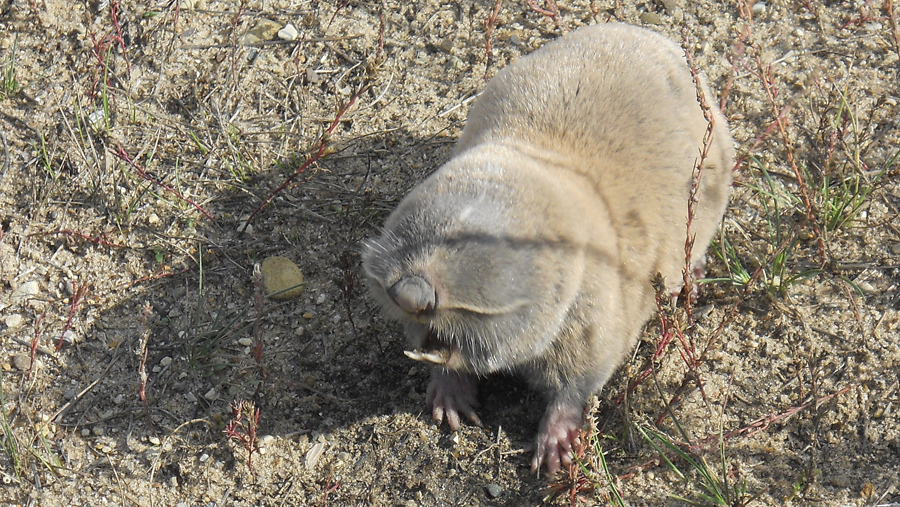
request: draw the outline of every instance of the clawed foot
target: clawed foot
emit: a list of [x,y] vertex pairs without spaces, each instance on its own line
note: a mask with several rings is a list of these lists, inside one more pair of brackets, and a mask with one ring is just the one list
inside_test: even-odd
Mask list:
[[432,408],[433,419],[440,425],[445,417],[452,431],[456,431],[460,426],[460,413],[477,426],[483,425],[474,410],[478,406],[476,382],[468,375],[446,370],[442,368],[434,368],[427,390],[426,399],[428,406]]
[[582,409],[570,404],[557,404],[553,403],[547,410],[541,422],[536,444],[536,451],[532,461],[531,471],[539,474],[541,467],[545,465],[548,473],[552,475],[563,466],[569,466],[572,462],[573,450],[578,450],[581,445],[581,433],[583,418]]

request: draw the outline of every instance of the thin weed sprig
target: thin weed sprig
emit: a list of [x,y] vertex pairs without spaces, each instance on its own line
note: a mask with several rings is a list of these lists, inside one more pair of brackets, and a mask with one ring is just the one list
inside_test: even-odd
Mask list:
[[148,301],[141,307],[140,328],[137,353],[139,357],[138,376],[139,374],[139,397],[143,405],[149,428],[155,435],[156,431],[150,416],[150,410],[146,394],[146,389],[149,377],[146,366],[149,350],[149,343],[151,332],[149,325],[149,319],[152,314],[152,307]]
[[252,455],[259,450],[259,444],[257,434],[260,413],[260,409],[254,405],[253,401],[243,400],[235,400],[231,403],[232,419],[226,426],[224,432],[229,439],[234,441],[241,445],[247,452],[247,464],[249,472],[253,473],[252,462]]
[[83,299],[85,298],[88,293],[88,286],[87,282],[83,282],[76,287],[73,295],[72,296],[67,321],[62,332],[61,333],[56,345],[55,350],[57,352],[62,348],[66,334],[70,330],[78,308]]
[[115,155],[128,164],[143,179],[158,186],[171,193],[183,201],[186,202],[204,215],[215,224],[215,219],[202,207],[198,204],[185,196],[178,190],[164,183],[160,180],[150,175],[126,153],[123,147],[120,145],[116,147]]
[[270,204],[277,194],[283,190],[298,176],[313,164],[334,152],[334,148],[330,146],[328,142],[335,129],[343,117],[356,102],[360,96],[372,87],[373,83],[366,79],[357,89],[346,103],[339,109],[332,122],[321,136],[313,149],[307,156],[305,161],[278,187],[253,211],[241,228],[239,232],[244,233],[255,217],[260,211]]
[[484,21],[485,31],[485,68],[484,79],[487,80],[489,76],[489,70],[493,61],[492,40],[494,30],[499,23],[499,15],[502,8],[502,0],[496,0],[488,16]]
[[0,98],[6,99],[11,97],[17,93],[20,89],[20,85],[16,77],[16,54],[18,50],[18,34],[14,40],[9,57],[2,69],[0,77]]

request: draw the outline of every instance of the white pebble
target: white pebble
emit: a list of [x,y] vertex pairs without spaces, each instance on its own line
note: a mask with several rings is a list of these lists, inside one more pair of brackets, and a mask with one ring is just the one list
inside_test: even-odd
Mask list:
[[277,36],[281,39],[287,41],[292,41],[296,39],[299,34],[297,29],[290,22],[277,32]]
[[307,470],[312,471],[323,453],[325,448],[325,444],[321,442],[318,442],[311,447],[307,453],[305,457],[305,465]]
[[24,317],[19,314],[13,314],[5,317],[4,321],[8,329],[16,329],[22,326],[24,322]]
[[28,281],[18,286],[12,293],[10,297],[11,302],[14,304],[22,302],[35,296],[40,292],[40,284],[36,281]]

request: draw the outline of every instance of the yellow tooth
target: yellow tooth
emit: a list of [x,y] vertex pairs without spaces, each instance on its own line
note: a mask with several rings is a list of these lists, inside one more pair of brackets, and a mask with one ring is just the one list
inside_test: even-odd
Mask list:
[[405,356],[417,361],[430,363],[438,365],[446,364],[449,359],[449,355],[445,352],[439,353],[431,352],[409,351],[404,351]]

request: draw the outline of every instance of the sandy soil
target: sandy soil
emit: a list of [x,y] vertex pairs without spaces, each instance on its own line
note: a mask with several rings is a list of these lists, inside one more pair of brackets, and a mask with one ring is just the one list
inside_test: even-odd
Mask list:
[[[485,50],[493,2],[354,2],[350,5],[300,1],[69,2],[0,0],[0,227],[0,504],[41,506],[528,505],[547,503],[604,505],[611,499],[607,476],[588,452],[589,479],[535,478],[528,471],[533,436],[544,402],[515,377],[482,381],[482,428],[466,426],[456,435],[432,424],[423,404],[428,371],[404,357],[401,331],[383,322],[362,288],[359,249],[405,192],[446,159],[473,97],[503,64],[580,25],[617,21],[650,26],[684,43],[721,97],[741,156],[731,205],[717,245],[735,248],[730,264],[711,256],[709,277],[740,279],[738,264],[756,277],[747,284],[719,282],[702,287],[693,338],[705,355],[689,368],[678,340],[654,359],[661,324],[652,321],[633,358],[600,394],[594,416],[610,477],[627,505],[680,505],[674,495],[709,504],[699,464],[703,459],[731,505],[900,505],[900,296],[898,27],[892,1],[854,2],[559,2],[558,17],[543,14],[552,4],[503,1]],[[262,298],[252,267],[273,254],[292,258],[306,276],[301,296],[283,301]],[[234,400],[248,400],[259,409],[258,424],[242,419],[232,436],[250,439],[256,452],[227,434]],[[324,152],[239,233],[250,214],[318,148],[324,138]],[[682,452],[662,450],[685,477],[680,478],[639,430],[657,432]],[[280,41],[274,32],[291,22],[299,39]],[[857,189],[858,212],[842,215],[841,207]],[[628,390],[649,363],[655,374]]]

